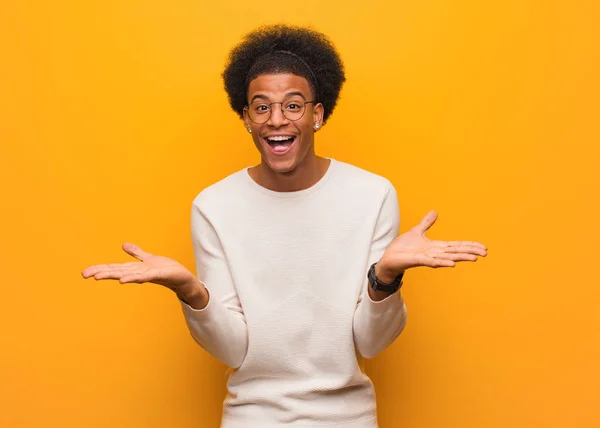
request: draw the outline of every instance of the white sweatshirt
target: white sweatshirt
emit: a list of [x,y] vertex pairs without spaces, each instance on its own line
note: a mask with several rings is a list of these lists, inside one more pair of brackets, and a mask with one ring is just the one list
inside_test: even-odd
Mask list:
[[386,248],[399,233],[399,209],[396,191],[388,179],[332,158],[325,176],[309,189],[293,192],[273,192],[254,182],[245,168],[204,189],[193,201],[191,226],[197,274],[210,293],[208,306],[198,311],[181,302],[186,321],[192,336],[210,354],[231,367],[223,409],[222,428],[328,427],[377,428],[375,393],[372,382],[362,370],[364,359],[373,357],[389,346],[405,327],[406,309],[400,291],[376,303],[368,295],[367,271],[371,264],[379,260]]

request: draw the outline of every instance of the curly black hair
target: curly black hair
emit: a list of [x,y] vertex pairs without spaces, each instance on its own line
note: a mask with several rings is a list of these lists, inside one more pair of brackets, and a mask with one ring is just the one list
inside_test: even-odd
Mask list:
[[345,81],[344,67],[340,57],[335,48],[325,35],[310,28],[281,24],[263,26],[247,34],[240,43],[233,48],[229,55],[228,61],[222,76],[232,109],[243,119],[243,108],[247,105],[247,93],[249,82],[260,75],[289,73],[306,78],[314,94],[316,102],[322,103],[324,108],[323,124],[327,121],[336,106],[342,86]]

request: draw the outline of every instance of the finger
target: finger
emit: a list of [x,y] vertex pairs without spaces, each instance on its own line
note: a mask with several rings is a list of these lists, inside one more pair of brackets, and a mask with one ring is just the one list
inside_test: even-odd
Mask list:
[[113,268],[124,268],[139,267],[140,265],[140,263],[136,261],[137,262],[133,262],[117,263],[109,264],[106,266]]
[[107,269],[111,270],[116,269],[137,269],[141,266],[140,262],[128,262],[124,263],[115,263],[102,265],[102,269]]
[[430,267],[434,268],[445,267],[455,267],[455,262],[451,260],[447,260],[442,258],[436,257],[421,256],[417,260],[418,265]]
[[438,258],[446,260],[451,260],[456,262],[459,261],[470,261],[472,262],[477,261],[477,256],[472,254],[466,254],[462,253],[456,254],[441,253],[435,257]]
[[434,224],[437,219],[438,215],[436,211],[434,210],[433,210],[426,214],[421,221],[416,227],[416,228],[419,232],[424,233]]
[[472,254],[484,257],[487,255],[487,250],[481,248],[477,246],[464,245],[462,246],[458,246],[454,247],[452,246],[444,248],[442,252],[449,253],[459,253]]
[[128,273],[120,278],[120,283],[124,284],[125,283],[139,283],[150,282],[155,279],[153,275],[147,272],[134,272],[132,273]]
[[484,244],[474,241],[446,241],[447,246],[460,246],[465,245],[478,247],[482,249],[487,250],[487,248]]
[[91,266],[86,268],[81,272],[82,277],[87,279],[95,273],[95,266]]
[[105,265],[94,265],[87,268],[82,271],[82,275],[84,278],[88,278],[93,276],[97,273],[107,269],[107,265],[103,264]]
[[144,251],[138,246],[132,243],[124,243],[122,247],[123,250],[130,255],[142,261],[149,256],[151,256],[151,254]]
[[124,272],[121,270],[114,269],[116,270],[106,270],[99,272],[94,275],[94,279],[98,280],[111,279],[119,279],[123,276]]
[[84,278],[88,278],[100,272],[108,270],[122,269],[133,268],[139,265],[139,262],[130,262],[126,263],[108,264],[94,265],[87,268],[82,271],[82,275]]

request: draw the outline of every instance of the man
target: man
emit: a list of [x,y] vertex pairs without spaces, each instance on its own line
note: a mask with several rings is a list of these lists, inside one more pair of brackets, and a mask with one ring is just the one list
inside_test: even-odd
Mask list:
[[236,172],[203,190],[193,201],[191,222],[197,277],[174,260],[148,253],[133,244],[124,244],[124,250],[142,262],[93,266],[83,271],[84,278],[119,279],[121,283],[152,282],[169,287],[179,297],[190,333],[202,347],[231,368],[221,424],[223,428],[321,427],[372,428],[377,426],[375,397],[372,383],[360,367],[364,359],[373,357],[389,346],[405,327],[406,309],[400,290],[405,270],[419,266],[449,267],[460,261],[474,261],[488,253],[481,243],[432,241],[424,236],[438,216],[433,210],[416,227],[399,236],[399,212],[396,192],[389,180],[349,164],[314,154],[314,134],[320,130],[332,113],[345,79],[342,63],[333,45],[322,34],[308,29],[279,25],[253,31],[233,50],[223,76],[232,109],[241,117],[262,157],[259,165]]

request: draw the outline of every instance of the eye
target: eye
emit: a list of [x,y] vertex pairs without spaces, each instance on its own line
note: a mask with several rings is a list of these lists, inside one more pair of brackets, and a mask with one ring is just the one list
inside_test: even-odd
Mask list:
[[263,113],[269,111],[269,106],[266,104],[258,104],[254,106],[254,111],[256,111],[258,113]]
[[288,104],[287,104],[285,108],[287,110],[294,111],[300,109],[301,107],[298,103],[292,102]]

